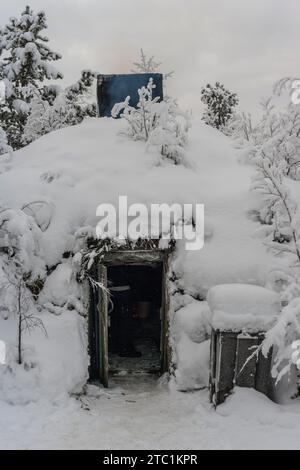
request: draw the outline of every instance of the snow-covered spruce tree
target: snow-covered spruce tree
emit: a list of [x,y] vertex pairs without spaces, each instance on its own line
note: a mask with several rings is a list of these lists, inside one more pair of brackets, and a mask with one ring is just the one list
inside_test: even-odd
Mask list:
[[1,126],[0,128],[0,155],[8,153],[11,154],[12,150],[12,148],[8,145],[6,133],[2,128]]
[[[147,57],[142,48],[140,50],[140,56],[138,61],[133,63],[134,67],[132,70],[133,73],[159,73],[162,63],[156,61],[155,56],[153,56]],[[174,76],[174,71],[171,71],[163,75],[164,79],[165,80]]]
[[35,93],[30,105],[30,113],[24,129],[23,139],[23,143],[27,144],[35,140],[41,136],[50,132],[61,128],[78,124],[86,117],[95,117],[97,113],[95,103],[89,102],[89,97],[90,91],[97,73],[89,70],[82,70],[80,79],[77,82],[63,90],[54,90],[55,97],[51,104],[40,93]]
[[48,94],[46,85],[42,85],[45,79],[55,79],[62,78],[62,74],[50,63],[61,58],[60,54],[52,51],[47,44],[48,38],[41,33],[47,26],[45,12],[34,13],[28,5],[19,18],[11,18],[6,26],[0,30],[0,78],[5,84],[5,100],[0,105],[0,124],[6,132],[9,144],[14,149],[22,147],[22,136],[29,112],[29,105],[34,94],[38,92],[46,98]]
[[201,100],[207,107],[204,113],[202,118],[205,122],[207,124],[218,129],[222,129],[233,115],[234,111],[234,107],[239,103],[236,93],[232,93],[228,90],[223,85],[218,82],[217,81],[214,87],[209,84],[201,89]]
[[129,105],[130,99],[130,95],[122,102],[115,105],[112,110],[112,116],[117,117],[121,112],[120,116],[127,121],[128,125],[125,133],[134,140],[141,140],[146,142],[146,148],[154,147],[158,147],[161,157],[172,161],[176,164],[183,164],[188,165],[185,155],[185,149],[187,142],[187,134],[190,123],[189,115],[180,111],[175,101],[171,100],[159,102],[159,97],[153,98],[153,89],[155,86],[151,77],[147,86],[138,90],[139,101],[136,109]]

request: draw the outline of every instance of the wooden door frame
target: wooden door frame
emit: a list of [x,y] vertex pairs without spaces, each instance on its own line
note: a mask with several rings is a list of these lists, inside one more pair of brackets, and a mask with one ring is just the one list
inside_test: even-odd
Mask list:
[[[170,250],[162,250],[148,249],[146,250],[123,250],[109,251],[102,256],[100,262],[94,261],[97,267],[93,269],[93,274],[97,280],[106,282],[103,277],[101,265],[105,267],[121,265],[135,265],[139,266],[144,265],[162,264],[162,309],[160,354],[161,352],[161,368],[160,373],[169,372],[171,364],[171,348],[169,335],[170,317],[170,297],[168,282],[168,278]],[[90,375],[90,380],[100,380],[104,386],[108,386],[108,346],[105,324],[107,328],[107,316],[108,300],[106,295],[101,295],[100,288],[95,294],[95,289],[91,289],[91,294],[89,324],[89,349],[91,358]],[[104,342],[101,336],[101,327],[104,335]],[[107,373],[101,373],[101,366],[103,371],[107,371]],[[99,328],[98,331],[93,331],[93,328]],[[100,353],[102,358],[102,362],[100,365]],[[99,320],[104,319],[104,323]]]
[[99,359],[100,363],[100,380],[104,387],[108,387],[108,372],[109,368],[108,361],[108,294],[106,290],[107,288],[107,267],[102,263],[100,263],[98,269],[98,277],[100,284],[105,287],[102,290],[100,298],[97,307],[99,314],[99,337],[100,343],[99,347],[100,357]]

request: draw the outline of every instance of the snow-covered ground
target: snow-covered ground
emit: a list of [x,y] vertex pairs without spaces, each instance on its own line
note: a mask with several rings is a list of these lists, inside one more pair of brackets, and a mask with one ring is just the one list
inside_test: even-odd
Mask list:
[[214,410],[208,400],[208,391],[204,390],[191,393],[184,393],[169,389],[166,385],[157,385],[153,379],[138,378],[132,383],[123,384],[121,379],[106,391],[90,385],[86,394],[79,399],[67,398],[54,404],[44,399],[24,406],[9,405],[0,401],[1,426],[0,431],[0,449],[192,449],[300,449],[300,402],[293,402],[289,405],[278,405],[273,403],[260,393],[250,389],[236,389],[234,394],[222,405]]

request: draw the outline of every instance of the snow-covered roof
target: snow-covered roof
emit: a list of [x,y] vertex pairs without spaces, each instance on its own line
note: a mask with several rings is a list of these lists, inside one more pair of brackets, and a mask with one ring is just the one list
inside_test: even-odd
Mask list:
[[127,195],[129,203],[205,203],[205,245],[201,251],[185,252],[179,248],[175,266],[181,274],[187,290],[203,293],[212,285],[225,282],[242,282],[264,284],[266,274],[275,264],[275,258],[267,252],[261,240],[253,235],[259,225],[248,217],[247,212],[257,206],[257,195],[249,191],[252,168],[239,163],[228,138],[196,119],[192,123],[187,151],[190,168],[170,163],[158,164],[156,152],[145,151],[144,143],[130,140],[120,134],[125,122],[109,118],[85,119],[82,124],[50,133],[15,153],[12,157],[2,156],[0,160],[0,201],[2,206],[19,209],[34,201],[45,201],[48,213],[41,216],[49,218],[50,224],[40,235],[40,245],[46,264],[50,266],[59,262],[65,251],[76,251],[76,233],[84,227],[95,228],[97,222],[96,207],[103,202],[117,204],[119,195]]
[[212,313],[212,325],[215,329],[235,331],[243,331],[252,332],[267,331],[274,322],[275,318],[280,313],[281,307],[279,294],[260,286],[249,285],[245,284],[225,284],[215,286],[210,289],[207,297],[209,306]]

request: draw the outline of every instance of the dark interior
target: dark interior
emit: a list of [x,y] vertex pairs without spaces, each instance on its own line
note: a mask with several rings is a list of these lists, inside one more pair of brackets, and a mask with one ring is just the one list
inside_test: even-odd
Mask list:
[[108,285],[111,295],[109,309],[109,367],[110,373],[131,372],[159,372],[161,368],[160,359],[161,326],[160,313],[162,302],[162,268],[161,264],[151,265],[124,265],[108,267]]

